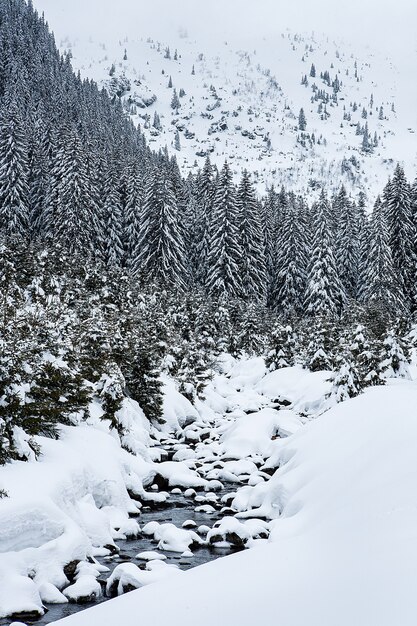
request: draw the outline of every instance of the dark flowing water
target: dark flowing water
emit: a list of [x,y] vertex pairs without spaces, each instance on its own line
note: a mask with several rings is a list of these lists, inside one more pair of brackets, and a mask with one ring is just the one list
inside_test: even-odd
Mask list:
[[[168,506],[158,509],[143,508],[141,515],[137,519],[141,527],[152,520],[161,523],[171,523],[180,528],[185,520],[194,520],[197,525],[196,530],[199,525],[213,526],[214,522],[223,517],[219,509],[211,513],[195,512],[195,507],[199,505],[192,499],[185,498],[184,494],[170,494]],[[141,536],[133,540],[120,540],[116,542],[120,550],[119,554],[110,559],[106,557],[96,559],[101,563],[107,566],[110,571],[101,575],[99,580],[103,582],[109,577],[113,569],[122,562],[132,562],[139,566],[143,561],[135,559],[137,553],[149,550],[156,550],[158,542],[149,537]],[[189,558],[182,558],[179,553],[161,551],[167,558],[165,563],[176,563],[183,571],[238,550],[237,548],[223,549],[214,549],[204,546],[193,549],[193,556]],[[103,595],[100,599],[94,602],[85,604],[77,604],[73,603],[53,605],[45,605],[46,611],[44,616],[35,620],[23,619],[26,624],[35,624],[39,626],[45,625],[110,599]],[[7,626],[17,619],[0,619],[0,626]],[[218,492],[220,510],[220,499],[227,491]]]

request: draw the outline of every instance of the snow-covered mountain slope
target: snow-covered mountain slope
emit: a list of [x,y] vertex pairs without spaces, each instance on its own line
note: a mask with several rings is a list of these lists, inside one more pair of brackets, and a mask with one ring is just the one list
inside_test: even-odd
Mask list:
[[[407,78],[388,58],[366,49],[361,51],[342,41],[334,41],[323,36],[294,34],[288,31],[275,38],[254,37],[250,49],[240,49],[227,42],[201,44],[181,30],[165,41],[157,41],[143,33],[136,39],[97,41],[93,36],[88,40],[66,38],[58,42],[62,51],[71,50],[74,68],[81,71],[82,76],[93,78],[112,93],[121,95],[134,119],[143,128],[151,147],[156,149],[166,147],[176,155],[185,174],[201,166],[207,153],[218,166],[227,158],[237,173],[246,168],[252,172],[261,192],[268,185],[288,185],[304,193],[318,188],[323,184],[331,191],[343,183],[352,191],[362,187],[371,198],[380,191],[397,160],[404,162],[412,177],[417,165],[417,115],[412,96],[405,89]],[[299,114],[301,107],[305,111],[306,125],[304,134],[299,127]],[[363,150],[363,132],[367,124],[370,150]],[[173,104],[174,91],[178,96],[179,107]],[[311,77],[312,64],[317,74]]]

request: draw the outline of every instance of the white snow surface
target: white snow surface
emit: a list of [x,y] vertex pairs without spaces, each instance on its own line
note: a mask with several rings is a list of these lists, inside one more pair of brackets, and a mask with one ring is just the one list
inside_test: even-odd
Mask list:
[[59,441],[41,437],[36,438],[43,451],[38,462],[14,462],[0,468],[0,482],[10,496],[0,500],[0,618],[18,611],[37,611],[43,615],[42,602],[65,602],[81,596],[99,595],[101,591],[96,579],[99,570],[79,572],[75,582],[71,587],[63,571],[64,566],[75,559],[85,563],[86,557],[106,553],[104,546],[114,544],[114,540],[135,536],[141,531],[136,521],[129,518],[129,513],[138,513],[138,505],[129,497],[128,488],[146,500],[164,500],[164,494],[146,492],[145,488],[159,470],[173,484],[204,486],[206,482],[182,463],[155,464],[147,452],[149,441],[149,424],[137,404],[127,400],[119,413],[119,419],[130,428],[129,441],[122,441],[132,452],[122,449],[119,437],[108,429],[108,423],[101,421],[99,408],[93,407],[88,423],[73,427],[62,427]]
[[[304,8],[298,8],[299,18],[289,30],[286,16],[291,8],[278,3],[266,10],[265,5],[247,11],[236,9],[249,23],[251,10],[256,24],[243,37],[240,29],[229,25],[227,37],[215,32],[224,26],[222,18],[202,37],[202,26],[188,30],[180,26],[192,7],[166,5],[151,25],[141,18],[144,8],[137,6],[135,23],[128,23],[132,8],[119,11],[117,35],[110,29],[102,33],[102,24],[109,20],[109,11],[102,8],[102,0],[89,0],[90,28],[86,37],[74,3],[55,2],[36,0],[35,4],[53,16],[52,26],[59,35],[57,42],[62,51],[71,51],[74,69],[84,77],[94,79],[112,93],[119,92],[131,111],[134,122],[140,125],[151,147],[157,150],[166,146],[176,156],[185,176],[203,165],[207,154],[219,168],[227,158],[237,177],[245,167],[249,170],[260,192],[264,193],[266,186],[283,184],[297,191],[314,195],[323,184],[331,192],[343,184],[355,195],[360,187],[373,199],[380,193],[398,160],[405,165],[408,174],[414,176],[417,163],[416,135],[417,129],[417,91],[410,78],[417,69],[416,44],[400,30],[383,45],[372,46],[370,33],[377,30],[374,21],[367,36],[358,42],[356,35],[362,25],[363,7],[358,10],[356,29],[347,30],[343,38],[331,32],[321,32],[303,19]],[[356,135],[356,124],[367,122],[372,139],[377,133],[378,145],[370,155],[361,151],[362,136]],[[299,142],[298,115],[303,107],[307,120],[306,132],[315,135],[316,143],[310,147]],[[314,98],[313,86],[327,93],[330,99],[323,114]],[[333,88],[320,77],[326,71],[341,83],[336,102],[332,102]],[[171,108],[173,88],[185,91],[178,112]],[[393,14],[401,11],[383,10],[379,5],[374,8],[374,19]],[[337,23],[356,13],[349,7],[341,8]],[[400,64],[394,57],[395,42],[404,49]],[[323,10],[319,28],[325,29],[329,10]],[[152,126],[155,112],[160,116],[160,128]],[[180,150],[175,150],[175,133],[179,132]],[[154,23],[164,21],[170,25],[162,30]],[[316,68],[316,77],[309,76],[312,63]],[[361,116],[364,106],[368,113],[367,120]],[[301,84],[305,75],[309,84]],[[173,87],[167,87],[171,76]]]
[[174,578],[131,593],[115,600],[57,622],[66,626],[88,626],[92,623],[110,626],[123,622],[124,626],[137,625],[137,618],[150,626],[166,623],[208,626],[213,623],[213,604],[220,623],[243,626],[281,622],[287,626],[307,624],[314,626],[398,626],[415,625],[417,617],[417,598],[413,586],[417,575],[417,508],[414,503],[417,484],[417,386],[415,382],[402,381],[382,387],[370,389],[360,396],[334,407],[287,438],[274,440],[269,465],[279,467],[270,481],[238,490],[233,505],[241,510],[241,517],[269,517],[270,539],[255,541],[252,549],[214,561]]

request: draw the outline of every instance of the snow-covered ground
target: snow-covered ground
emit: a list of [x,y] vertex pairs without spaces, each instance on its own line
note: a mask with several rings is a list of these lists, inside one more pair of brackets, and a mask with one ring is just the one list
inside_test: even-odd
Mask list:
[[209,626],[215,622],[241,626],[259,624],[281,623],[291,626],[306,624],[321,626],[376,626],[413,625],[417,618],[417,601],[413,586],[417,575],[417,508],[415,502],[417,475],[417,387],[415,383],[401,382],[370,390],[357,398],[338,405],[288,438],[275,440],[268,466],[279,468],[269,482],[239,489],[234,503],[241,512],[240,517],[254,516],[269,519],[269,539],[252,540],[252,549],[211,563],[131,593],[62,621],[63,626],[137,624],[138,620],[151,626],[166,623],[188,626],[196,623]]
[[[295,367],[268,373],[261,358],[236,360],[225,354],[196,412],[166,379],[165,410],[171,421],[163,433],[147,428],[138,406],[129,406],[130,420],[135,410],[144,444],[136,456],[121,449],[119,442],[94,416],[87,425],[64,429],[60,441],[42,439],[43,454],[39,462],[13,463],[0,469],[0,484],[10,495],[0,500],[0,616],[23,611],[43,612],[42,603],[59,603],[138,590],[72,616],[61,622],[67,626],[133,624],[139,619],[152,626],[168,621],[175,624],[212,623],[214,606],[217,621],[239,625],[274,622],[279,618],[286,624],[407,626],[417,619],[417,603],[412,587],[417,571],[417,509],[414,503],[417,478],[417,383],[391,379],[386,386],[374,388],[323,413],[331,383],[328,372],[310,373]],[[153,521],[141,525],[139,498],[144,503],[169,499],[173,493],[194,499],[195,511],[222,512],[218,521],[198,528],[193,520],[185,520],[181,526]],[[142,570],[134,562],[118,564],[109,577],[101,558],[111,553],[120,538],[139,535],[154,538],[156,549],[139,552],[135,558],[144,563]],[[166,562],[166,554],[177,554],[186,560],[204,544],[220,550],[232,546],[250,549],[185,572]],[[156,479],[167,485],[166,492],[156,489]],[[163,448],[173,450],[172,460],[166,460]],[[104,590],[97,578],[108,578]]]

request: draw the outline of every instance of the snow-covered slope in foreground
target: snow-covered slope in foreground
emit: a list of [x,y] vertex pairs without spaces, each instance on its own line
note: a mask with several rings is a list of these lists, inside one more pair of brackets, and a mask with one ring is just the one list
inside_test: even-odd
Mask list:
[[361,396],[337,406],[286,440],[278,441],[270,463],[280,463],[281,467],[270,481],[252,488],[243,487],[237,499],[241,508],[261,506],[264,514],[276,517],[270,543],[261,540],[258,547],[211,563],[182,574],[174,579],[144,588],[56,623],[65,626],[106,626],[146,624],[152,626],[168,623],[177,626],[210,626],[214,623],[244,626],[259,624],[284,624],[288,626],[412,626],[417,621],[417,597],[415,593],[417,570],[417,389],[416,383],[400,383],[370,390]]

